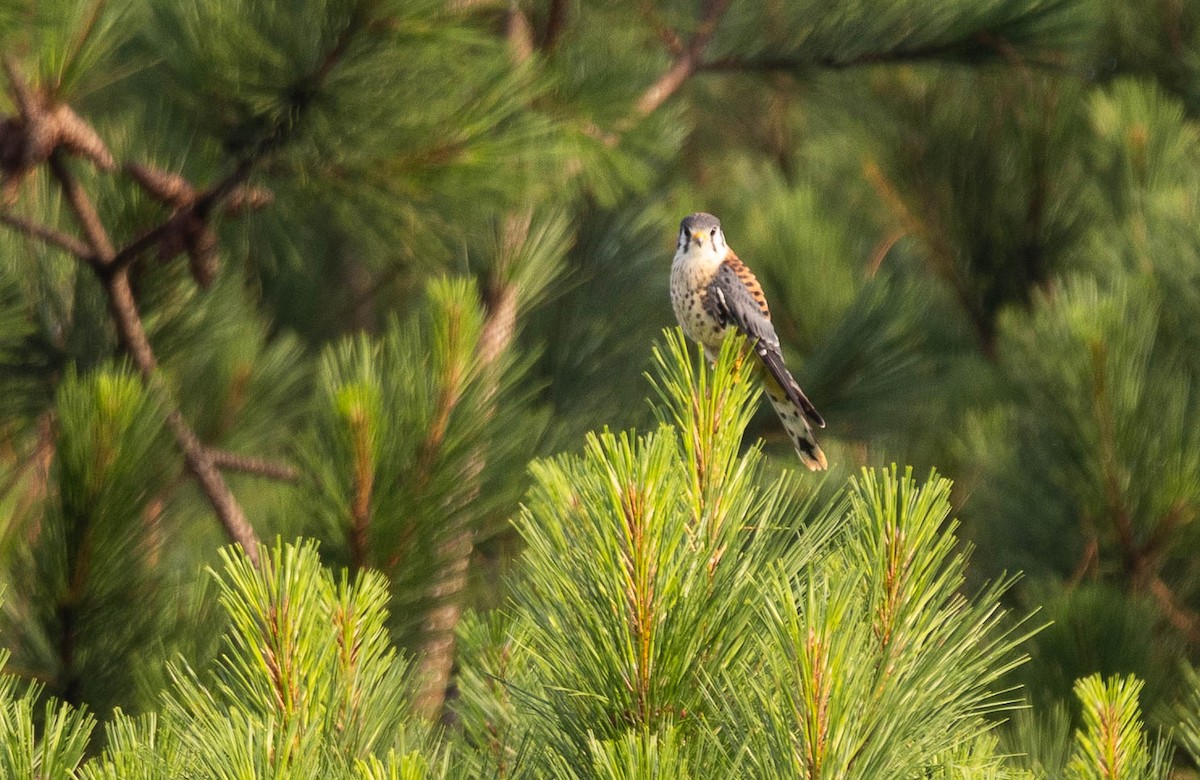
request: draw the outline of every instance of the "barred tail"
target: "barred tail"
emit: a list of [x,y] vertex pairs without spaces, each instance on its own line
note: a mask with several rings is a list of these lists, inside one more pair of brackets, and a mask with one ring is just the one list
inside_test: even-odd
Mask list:
[[803,392],[784,364],[782,356],[778,351],[767,346],[760,341],[756,345],[756,351],[759,356],[766,371],[783,392],[804,414],[810,423],[824,429],[826,423],[815,407]]
[[827,459],[816,441],[809,422],[804,412],[773,381],[767,381],[766,386],[768,396],[798,454],[803,465],[811,471],[818,471],[827,469]]

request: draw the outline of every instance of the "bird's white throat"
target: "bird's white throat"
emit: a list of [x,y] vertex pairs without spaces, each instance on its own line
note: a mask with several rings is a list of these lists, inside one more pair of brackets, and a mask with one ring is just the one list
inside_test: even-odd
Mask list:
[[712,242],[706,242],[698,246],[691,244],[685,247],[678,248],[673,261],[672,268],[686,273],[707,278],[713,276],[723,260],[725,255],[725,251],[718,252]]

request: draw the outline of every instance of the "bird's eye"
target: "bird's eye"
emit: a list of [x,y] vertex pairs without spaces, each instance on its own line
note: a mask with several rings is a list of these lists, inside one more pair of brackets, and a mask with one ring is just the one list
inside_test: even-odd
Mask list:
[[712,239],[715,240],[717,233],[717,228],[713,227],[710,234]]

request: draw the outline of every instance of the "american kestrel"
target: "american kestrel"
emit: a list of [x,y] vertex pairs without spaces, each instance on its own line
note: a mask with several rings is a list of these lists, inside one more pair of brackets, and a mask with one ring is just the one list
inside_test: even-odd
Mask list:
[[785,366],[779,342],[762,289],[756,278],[727,244],[718,219],[708,213],[694,213],[681,220],[677,249],[672,265],[670,291],[674,311],[680,326],[689,338],[701,344],[709,360],[715,361],[727,329],[732,328],[746,335],[760,360],[766,393],[805,466],[812,471],[827,469],[827,459],[813,436],[812,425],[824,428],[825,422]]

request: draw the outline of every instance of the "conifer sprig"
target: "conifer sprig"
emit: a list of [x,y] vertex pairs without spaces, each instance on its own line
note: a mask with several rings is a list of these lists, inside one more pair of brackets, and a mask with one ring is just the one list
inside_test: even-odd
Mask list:
[[1144,685],[1132,676],[1102,680],[1099,674],[1077,681],[1074,691],[1083,706],[1083,727],[1075,732],[1076,750],[1066,770],[1066,777],[1081,780],[1105,780],[1119,778],[1166,778],[1169,773],[1169,754],[1165,743],[1150,740],[1143,726],[1138,695]]
[[[751,762],[761,776],[920,776],[947,756],[976,743],[991,727],[983,716],[1010,708],[1016,703],[1002,691],[1001,678],[1023,660],[1016,648],[1028,635],[1004,619],[998,598],[1012,581],[1000,581],[968,599],[959,593],[966,561],[954,551],[953,524],[947,526],[949,483],[933,474],[925,485],[919,487],[909,471],[901,476],[894,468],[881,472],[867,470],[850,487],[851,506],[844,540],[822,567],[810,566],[790,576],[781,571],[763,582],[764,630],[756,644],[768,673],[747,678],[754,697],[741,705],[739,733],[746,739]],[[983,765],[996,760],[986,749],[977,758]]]

